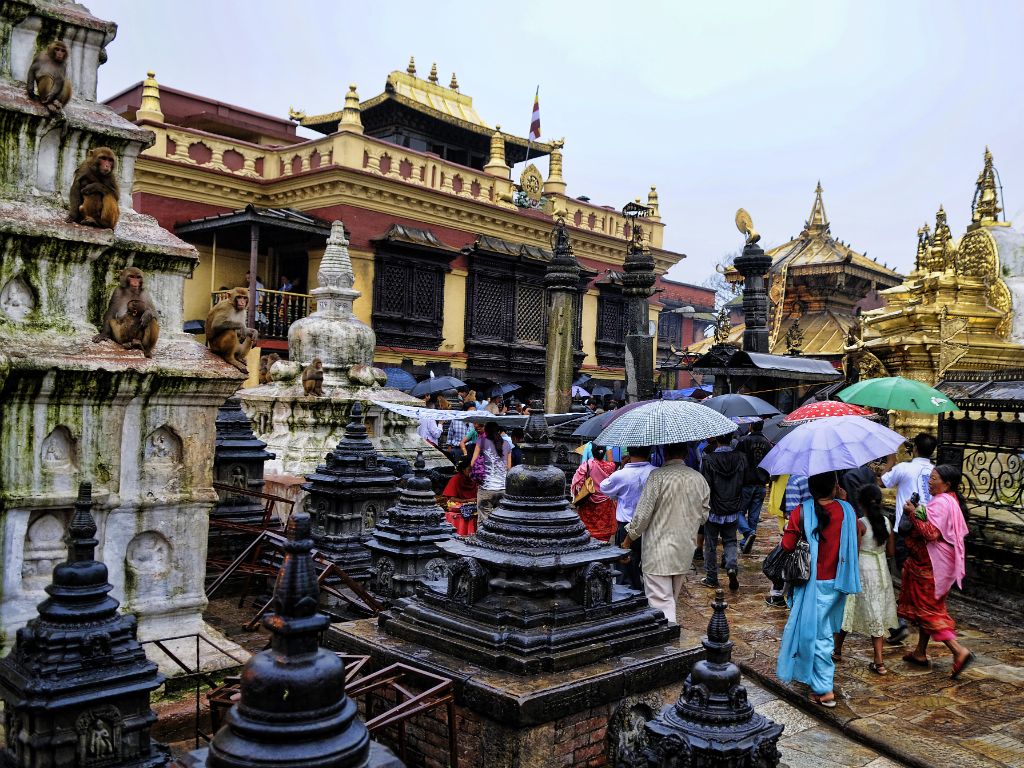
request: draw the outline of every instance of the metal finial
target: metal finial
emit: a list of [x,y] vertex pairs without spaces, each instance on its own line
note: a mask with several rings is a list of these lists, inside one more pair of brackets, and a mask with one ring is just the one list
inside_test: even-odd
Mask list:
[[459,86],[455,72],[452,72],[451,80],[449,85],[449,89],[457,91],[459,90]]
[[437,84],[438,80],[437,66],[435,61],[432,65],[428,79],[430,83]]
[[409,62],[406,70],[409,75],[416,76],[416,69],[414,56],[410,56]]

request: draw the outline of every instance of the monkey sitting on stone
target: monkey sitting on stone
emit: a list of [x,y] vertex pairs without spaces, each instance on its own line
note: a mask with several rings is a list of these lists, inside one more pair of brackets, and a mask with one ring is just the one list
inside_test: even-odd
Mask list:
[[319,358],[314,358],[309,365],[304,368],[302,375],[302,382],[305,395],[310,396],[320,397],[324,396],[323,387],[323,372],[322,363]]
[[144,275],[137,267],[128,267],[121,272],[118,286],[113,292],[99,332],[93,339],[93,343],[111,339],[127,349],[141,349],[146,357],[150,357],[159,337],[159,323],[156,308],[148,291],[144,290]]
[[101,147],[90,150],[85,160],[80,164],[75,173],[69,196],[70,217],[72,221],[85,225],[111,229],[115,228],[119,218],[119,185],[115,173],[116,159],[112,150],[106,147]]
[[281,357],[276,353],[271,353],[271,354],[261,357],[259,372],[259,384],[269,384],[271,381],[270,370],[274,363],[278,361]]
[[246,311],[249,303],[249,293],[247,288],[239,287],[231,290],[226,298],[218,302],[211,310],[206,319],[205,330],[208,347],[216,354],[243,373],[249,374],[245,358],[259,337],[256,330],[247,327]]
[[63,108],[71,98],[71,82],[66,73],[69,50],[64,42],[57,41],[50,44],[45,51],[38,53],[33,60],[26,76],[26,90],[29,98],[40,103],[55,117],[63,117]]

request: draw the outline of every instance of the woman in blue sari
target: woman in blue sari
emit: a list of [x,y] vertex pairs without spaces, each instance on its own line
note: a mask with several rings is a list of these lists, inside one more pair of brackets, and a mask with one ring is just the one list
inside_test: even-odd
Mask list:
[[834,497],[838,485],[835,471],[808,477],[808,487],[812,498],[792,510],[783,536],[782,547],[793,552],[801,536],[807,540],[810,552],[810,579],[803,585],[794,587],[791,599],[791,612],[783,634],[777,665],[777,676],[784,682],[796,679],[810,686],[812,701],[828,708],[837,706],[833,687],[835,666],[832,656],[834,645],[833,637],[841,628],[847,595],[860,592],[856,514],[851,505]]

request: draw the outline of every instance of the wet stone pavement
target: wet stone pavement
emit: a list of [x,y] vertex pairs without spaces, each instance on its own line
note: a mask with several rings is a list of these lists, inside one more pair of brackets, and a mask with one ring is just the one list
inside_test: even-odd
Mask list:
[[[957,681],[950,680],[952,656],[939,642],[929,646],[933,669],[913,668],[900,659],[916,641],[915,630],[902,647],[885,645],[886,676],[875,675],[867,666],[872,659],[870,639],[856,635],[848,636],[836,675],[837,708],[829,710],[809,702],[807,686],[799,683],[782,684],[775,676],[777,652],[788,610],[765,606],[764,599],[770,586],[760,571],[760,562],[778,540],[776,522],[764,520],[752,555],[740,555],[739,592],[727,593],[734,661],[742,667],[746,680],[759,683],[779,699],[758,706],[758,710],[788,725],[783,737],[799,755],[784,750],[784,761],[791,766],[907,766],[993,768],[1024,768],[1024,622],[971,600],[951,599],[950,606],[960,640],[976,654],[977,660]],[[712,591],[698,583],[704,574],[703,563],[695,563],[700,570],[689,574],[679,601],[679,619],[687,629],[705,627],[711,614]],[[851,745],[847,757],[813,755],[812,750],[823,741],[815,725],[797,732],[801,723],[829,722],[860,743]],[[775,717],[775,709],[789,713],[793,705],[813,717],[790,724],[786,717]],[[889,761],[873,762],[881,752]]]

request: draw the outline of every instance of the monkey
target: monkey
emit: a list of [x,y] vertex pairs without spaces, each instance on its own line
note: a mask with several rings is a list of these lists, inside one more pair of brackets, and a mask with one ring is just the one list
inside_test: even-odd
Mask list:
[[322,397],[324,395],[323,390],[323,372],[322,363],[319,358],[314,358],[309,365],[304,368],[302,375],[302,382],[304,391],[306,396]]
[[272,353],[262,357],[260,361],[259,380],[259,384],[269,384],[271,381],[270,370],[274,363],[278,361],[281,357],[276,353]]
[[146,357],[150,357],[159,337],[159,324],[156,307],[149,293],[144,287],[144,275],[137,267],[129,267],[121,271],[118,286],[112,294],[101,324],[100,332],[93,338],[93,343],[111,339],[127,349],[141,349]]
[[65,43],[60,40],[50,44],[45,51],[37,54],[30,65],[26,78],[26,90],[29,98],[40,103],[55,117],[63,117],[63,108],[71,98],[72,84],[66,73],[69,51]]
[[248,328],[246,324],[246,312],[249,302],[249,293],[247,288],[238,287],[231,290],[226,298],[218,302],[211,310],[206,319],[205,328],[208,346],[213,352],[248,376],[246,356],[258,339],[258,335],[255,329]]
[[114,229],[119,219],[119,185],[115,173],[116,159],[112,149],[105,147],[91,149],[86,158],[76,170],[69,196],[70,220],[84,225]]

